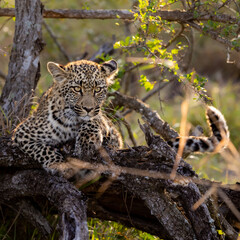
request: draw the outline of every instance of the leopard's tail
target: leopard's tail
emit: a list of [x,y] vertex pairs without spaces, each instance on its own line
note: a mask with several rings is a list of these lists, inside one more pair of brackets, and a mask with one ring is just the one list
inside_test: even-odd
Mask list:
[[[198,152],[209,152],[218,151],[227,146],[229,141],[229,133],[227,124],[225,119],[221,112],[217,109],[211,106],[208,106],[206,113],[206,115],[210,129],[211,129],[211,135],[210,137],[206,137],[202,136],[198,137],[193,136],[185,137],[185,144],[184,148],[183,153]],[[168,142],[168,143],[176,152],[178,151],[180,139],[184,137],[179,137]]]

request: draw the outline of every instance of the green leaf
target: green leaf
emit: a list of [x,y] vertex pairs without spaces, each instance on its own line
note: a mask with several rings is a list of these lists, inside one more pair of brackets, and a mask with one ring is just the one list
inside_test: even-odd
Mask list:
[[180,50],[176,49],[172,49],[171,52],[173,54],[178,54],[178,51]]
[[225,235],[225,233],[221,230],[217,230],[218,234],[221,235]]
[[152,90],[155,84],[155,82],[153,83],[150,82],[145,75],[141,75],[140,78],[139,82],[140,82],[142,87],[143,85],[146,90],[147,91],[148,91]]

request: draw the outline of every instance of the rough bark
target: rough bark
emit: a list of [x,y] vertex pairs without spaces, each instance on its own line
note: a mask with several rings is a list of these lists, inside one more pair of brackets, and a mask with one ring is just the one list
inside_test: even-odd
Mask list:
[[[15,171],[11,173],[5,173],[1,172],[0,180],[1,184],[0,188],[1,202],[9,201],[15,199],[19,199],[27,197],[32,197],[43,196],[47,198],[58,211],[60,217],[59,226],[61,233],[61,239],[66,240],[75,239],[77,240],[88,239],[88,235],[85,196],[66,180],[61,177],[53,176],[42,170],[30,169],[31,170]],[[22,206],[25,211],[27,210]],[[33,216],[32,212],[30,216]]]
[[25,0],[16,0],[16,12],[15,31],[14,40],[11,52],[8,75],[2,93],[0,100],[1,107],[7,117],[14,116],[17,120],[17,117],[25,117],[28,113],[30,109],[29,101],[33,91],[34,91],[40,76],[40,68],[39,55],[43,47],[42,32],[41,26],[42,24],[42,13],[43,7],[41,4],[40,0],[35,0],[31,1]]
[[[216,232],[218,226],[210,207],[204,203],[194,212],[191,207],[209,188],[214,183],[198,179],[190,165],[182,161],[178,169],[178,175],[174,181],[169,178],[174,162],[175,154],[159,136],[152,135],[148,141],[149,147],[139,147],[121,150],[108,154],[112,162],[108,166],[100,156],[90,162],[86,162],[86,166],[98,171],[104,166],[103,177],[100,181],[94,183],[82,190],[88,198],[88,216],[97,217],[104,220],[112,220],[120,222],[126,225],[135,227],[166,239],[219,239]],[[84,233],[85,216],[83,211],[85,207],[83,195],[79,192],[67,181],[57,176],[53,176],[39,169],[14,170],[13,166],[19,167],[24,160],[26,168],[38,167],[27,156],[11,145],[9,138],[0,138],[0,147],[4,150],[0,154],[1,173],[0,186],[1,201],[10,201],[17,198],[25,197],[44,196],[57,208],[62,220],[60,226],[68,226],[67,234],[76,234],[76,226],[80,227]],[[239,199],[240,195],[240,188],[238,184],[231,186],[226,186],[222,189],[234,203],[237,209],[240,209]],[[218,216],[229,216],[226,220],[230,227],[235,218],[221,198],[219,201]],[[99,196],[99,189],[117,168],[120,173],[119,177]],[[11,165],[11,172],[5,173],[3,168]],[[226,236],[237,236],[234,230]],[[76,224],[72,226],[72,221],[77,215]],[[218,187],[224,187],[219,182]],[[180,176],[185,177],[183,182]]]

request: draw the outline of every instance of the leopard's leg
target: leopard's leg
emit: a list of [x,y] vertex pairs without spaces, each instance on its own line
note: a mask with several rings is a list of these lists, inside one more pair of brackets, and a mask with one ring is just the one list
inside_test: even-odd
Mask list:
[[59,149],[52,146],[41,143],[34,142],[27,145],[23,145],[19,148],[26,153],[31,157],[39,162],[46,171],[53,173],[59,173],[66,178],[70,178],[71,177],[75,174],[76,170],[69,164],[65,160],[61,153],[60,153]]
[[46,169],[50,169],[51,165],[64,162],[64,159],[62,155],[58,149],[41,141],[36,137],[25,132],[21,129],[19,128],[14,134],[12,139],[14,143],[14,145],[18,146],[23,152],[27,154],[32,158],[37,161]]
[[123,147],[123,142],[122,137],[118,130],[117,130],[115,126],[109,119],[104,116],[103,115],[104,128],[102,132],[103,132],[103,146],[105,146],[109,149],[115,149],[113,150],[120,149]]
[[27,144],[22,144],[19,146],[22,151],[26,153],[31,157],[36,160],[46,169],[51,169],[52,166],[58,164],[59,164],[64,162],[64,158],[60,152],[59,149],[52,147],[54,146],[44,144],[41,142],[30,142]]
[[103,145],[110,149],[121,149],[123,147],[123,143],[122,138],[120,134],[115,127],[115,126],[111,125],[113,126],[109,126],[108,131],[109,132],[105,132],[104,135]]
[[103,141],[103,135],[101,129],[95,122],[93,125],[93,123],[89,121],[83,123],[80,128],[78,134],[76,138],[75,149],[75,155],[79,157],[79,158],[90,157],[98,150],[101,148]]

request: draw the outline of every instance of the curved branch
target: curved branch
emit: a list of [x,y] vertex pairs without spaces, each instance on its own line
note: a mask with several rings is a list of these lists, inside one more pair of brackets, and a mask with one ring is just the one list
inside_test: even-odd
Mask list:
[[194,28],[203,34],[204,34],[219,42],[220,43],[225,45],[236,50],[238,52],[240,51],[240,47],[239,47],[235,45],[229,40],[220,36],[221,35],[216,32],[212,30],[206,29],[198,24],[197,24],[194,22],[188,21],[187,23]]
[[116,92],[107,94],[110,96],[112,96],[116,97],[112,100],[113,105],[118,106],[124,106],[130,109],[134,110],[142,115],[147,121],[151,127],[167,141],[174,138],[178,137],[178,133],[169,126],[168,123],[164,122],[156,111],[154,111],[146,104],[140,100],[135,98],[120,94],[120,93],[116,91]]

